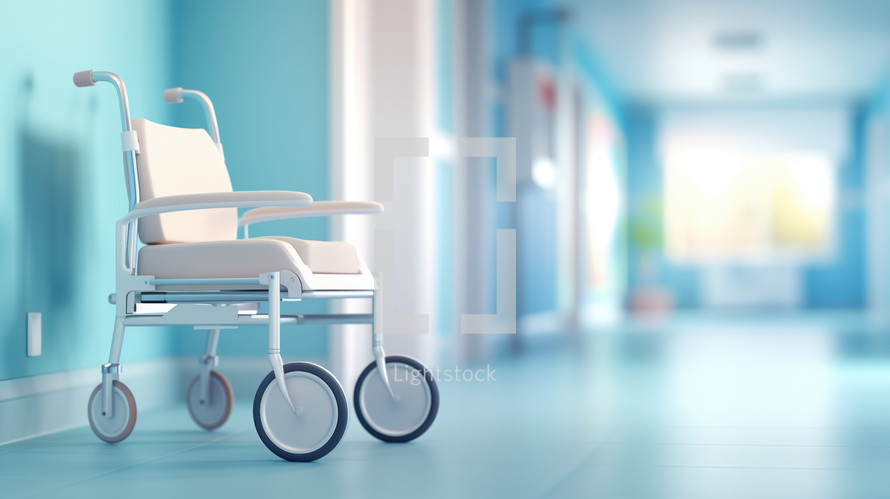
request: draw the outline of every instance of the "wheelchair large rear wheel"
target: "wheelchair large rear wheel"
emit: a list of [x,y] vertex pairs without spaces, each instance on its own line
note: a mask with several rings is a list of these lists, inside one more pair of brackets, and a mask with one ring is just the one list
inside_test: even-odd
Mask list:
[[256,394],[253,409],[256,431],[266,447],[281,458],[291,461],[313,461],[322,457],[335,448],[345,432],[348,416],[347,403],[342,387],[332,374],[319,365],[303,362],[284,364],[285,385],[297,411],[293,411],[284,397],[272,371],[260,383]]
[[387,442],[406,442],[415,439],[427,431],[436,417],[439,404],[439,395],[436,382],[429,370],[416,360],[403,356],[386,356],[385,363],[390,384],[396,398],[391,397],[382,380],[375,362],[370,363],[359,376],[354,390],[354,403],[357,416],[362,426],[374,437]]

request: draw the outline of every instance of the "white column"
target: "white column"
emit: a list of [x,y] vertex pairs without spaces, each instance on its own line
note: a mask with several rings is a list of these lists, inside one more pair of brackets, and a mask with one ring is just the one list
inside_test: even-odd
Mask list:
[[[380,137],[432,137],[435,102],[434,76],[435,58],[435,2],[431,0],[335,0],[330,3],[331,199],[361,200],[374,198],[374,139]],[[433,253],[434,195],[432,163],[426,158],[395,160],[394,202],[386,203],[386,212],[375,217],[347,217],[332,224],[332,239],[347,241],[357,245],[373,271],[375,262],[373,234],[375,227],[393,228],[396,271],[384,278],[386,301],[394,305],[397,314],[431,314],[434,296],[435,257]],[[369,329],[365,326],[347,326],[334,329],[331,336],[332,367],[345,388],[350,391],[360,369],[372,360]],[[434,365],[433,334],[384,335],[384,347],[388,355],[403,354],[415,357],[428,365]],[[367,310],[363,304],[347,304],[347,310]]]

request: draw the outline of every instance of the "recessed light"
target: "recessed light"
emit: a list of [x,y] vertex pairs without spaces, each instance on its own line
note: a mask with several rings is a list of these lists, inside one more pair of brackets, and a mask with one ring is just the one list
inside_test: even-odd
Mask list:
[[755,30],[726,30],[716,33],[713,37],[713,44],[718,50],[725,51],[754,51],[759,49],[763,43],[763,35],[759,32]]

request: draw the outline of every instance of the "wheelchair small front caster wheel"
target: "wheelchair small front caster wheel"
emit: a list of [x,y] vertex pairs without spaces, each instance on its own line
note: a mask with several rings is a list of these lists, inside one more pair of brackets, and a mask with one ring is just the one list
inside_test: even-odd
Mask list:
[[407,442],[419,437],[431,426],[437,414],[439,402],[439,394],[435,380],[432,375],[420,362],[406,356],[386,356],[385,361],[389,381],[396,398],[390,396],[377,369],[376,361],[366,367],[357,380],[354,393],[354,403],[357,416],[362,426],[374,437],[387,442]]
[[285,399],[275,378],[274,372],[270,372],[261,383],[257,391],[253,407],[254,422],[258,435],[269,450],[285,460],[294,461],[313,461],[322,457],[335,448],[345,432],[348,416],[346,399],[342,388],[334,376],[322,367],[312,363],[296,362],[284,365],[285,384],[296,409],[296,414]]
[[196,376],[190,384],[187,392],[186,399],[190,414],[196,424],[207,430],[213,430],[223,425],[230,416],[233,405],[233,391],[229,382],[224,376],[216,371],[210,370],[208,400],[201,400],[200,375]]
[[116,443],[128,438],[135,425],[137,414],[135,399],[128,387],[119,381],[113,381],[111,403],[112,401],[112,409],[110,417],[102,413],[102,384],[98,385],[91,394],[88,404],[88,416],[90,425],[94,433],[102,440],[109,443]]

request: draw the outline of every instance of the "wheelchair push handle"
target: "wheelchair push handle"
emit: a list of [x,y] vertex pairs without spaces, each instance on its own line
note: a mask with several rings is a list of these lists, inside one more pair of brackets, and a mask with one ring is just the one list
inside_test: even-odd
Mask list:
[[74,86],[81,87],[94,86],[96,83],[92,77],[94,70],[87,70],[85,71],[81,71],[74,73],[73,78]]
[[[73,80],[75,86],[80,87],[95,86],[97,82],[107,82],[116,88],[119,99],[122,133],[127,134],[132,131],[129,106],[126,87],[123,81],[117,74],[105,71],[86,70],[74,73]],[[124,153],[125,169],[127,178],[128,194],[130,198],[130,210],[140,201],[138,177],[136,173],[136,164],[135,149],[126,149]],[[131,239],[135,248],[134,234]]]
[[123,131],[131,131],[129,107],[126,88],[122,79],[114,73],[103,71],[87,70],[74,73],[73,80],[75,86],[82,87],[95,86],[97,82],[103,81],[111,84],[116,87],[119,95],[122,126]]
[[183,89],[181,86],[176,88],[171,88],[164,91],[163,95],[165,102],[170,103],[179,103],[183,102],[182,93]]
[[213,141],[217,146],[221,153],[223,152],[219,134],[218,125],[213,105],[211,101],[207,95],[200,91],[177,87],[168,89],[163,92],[164,101],[168,103],[181,103],[186,99],[195,100],[202,104],[209,132]]

